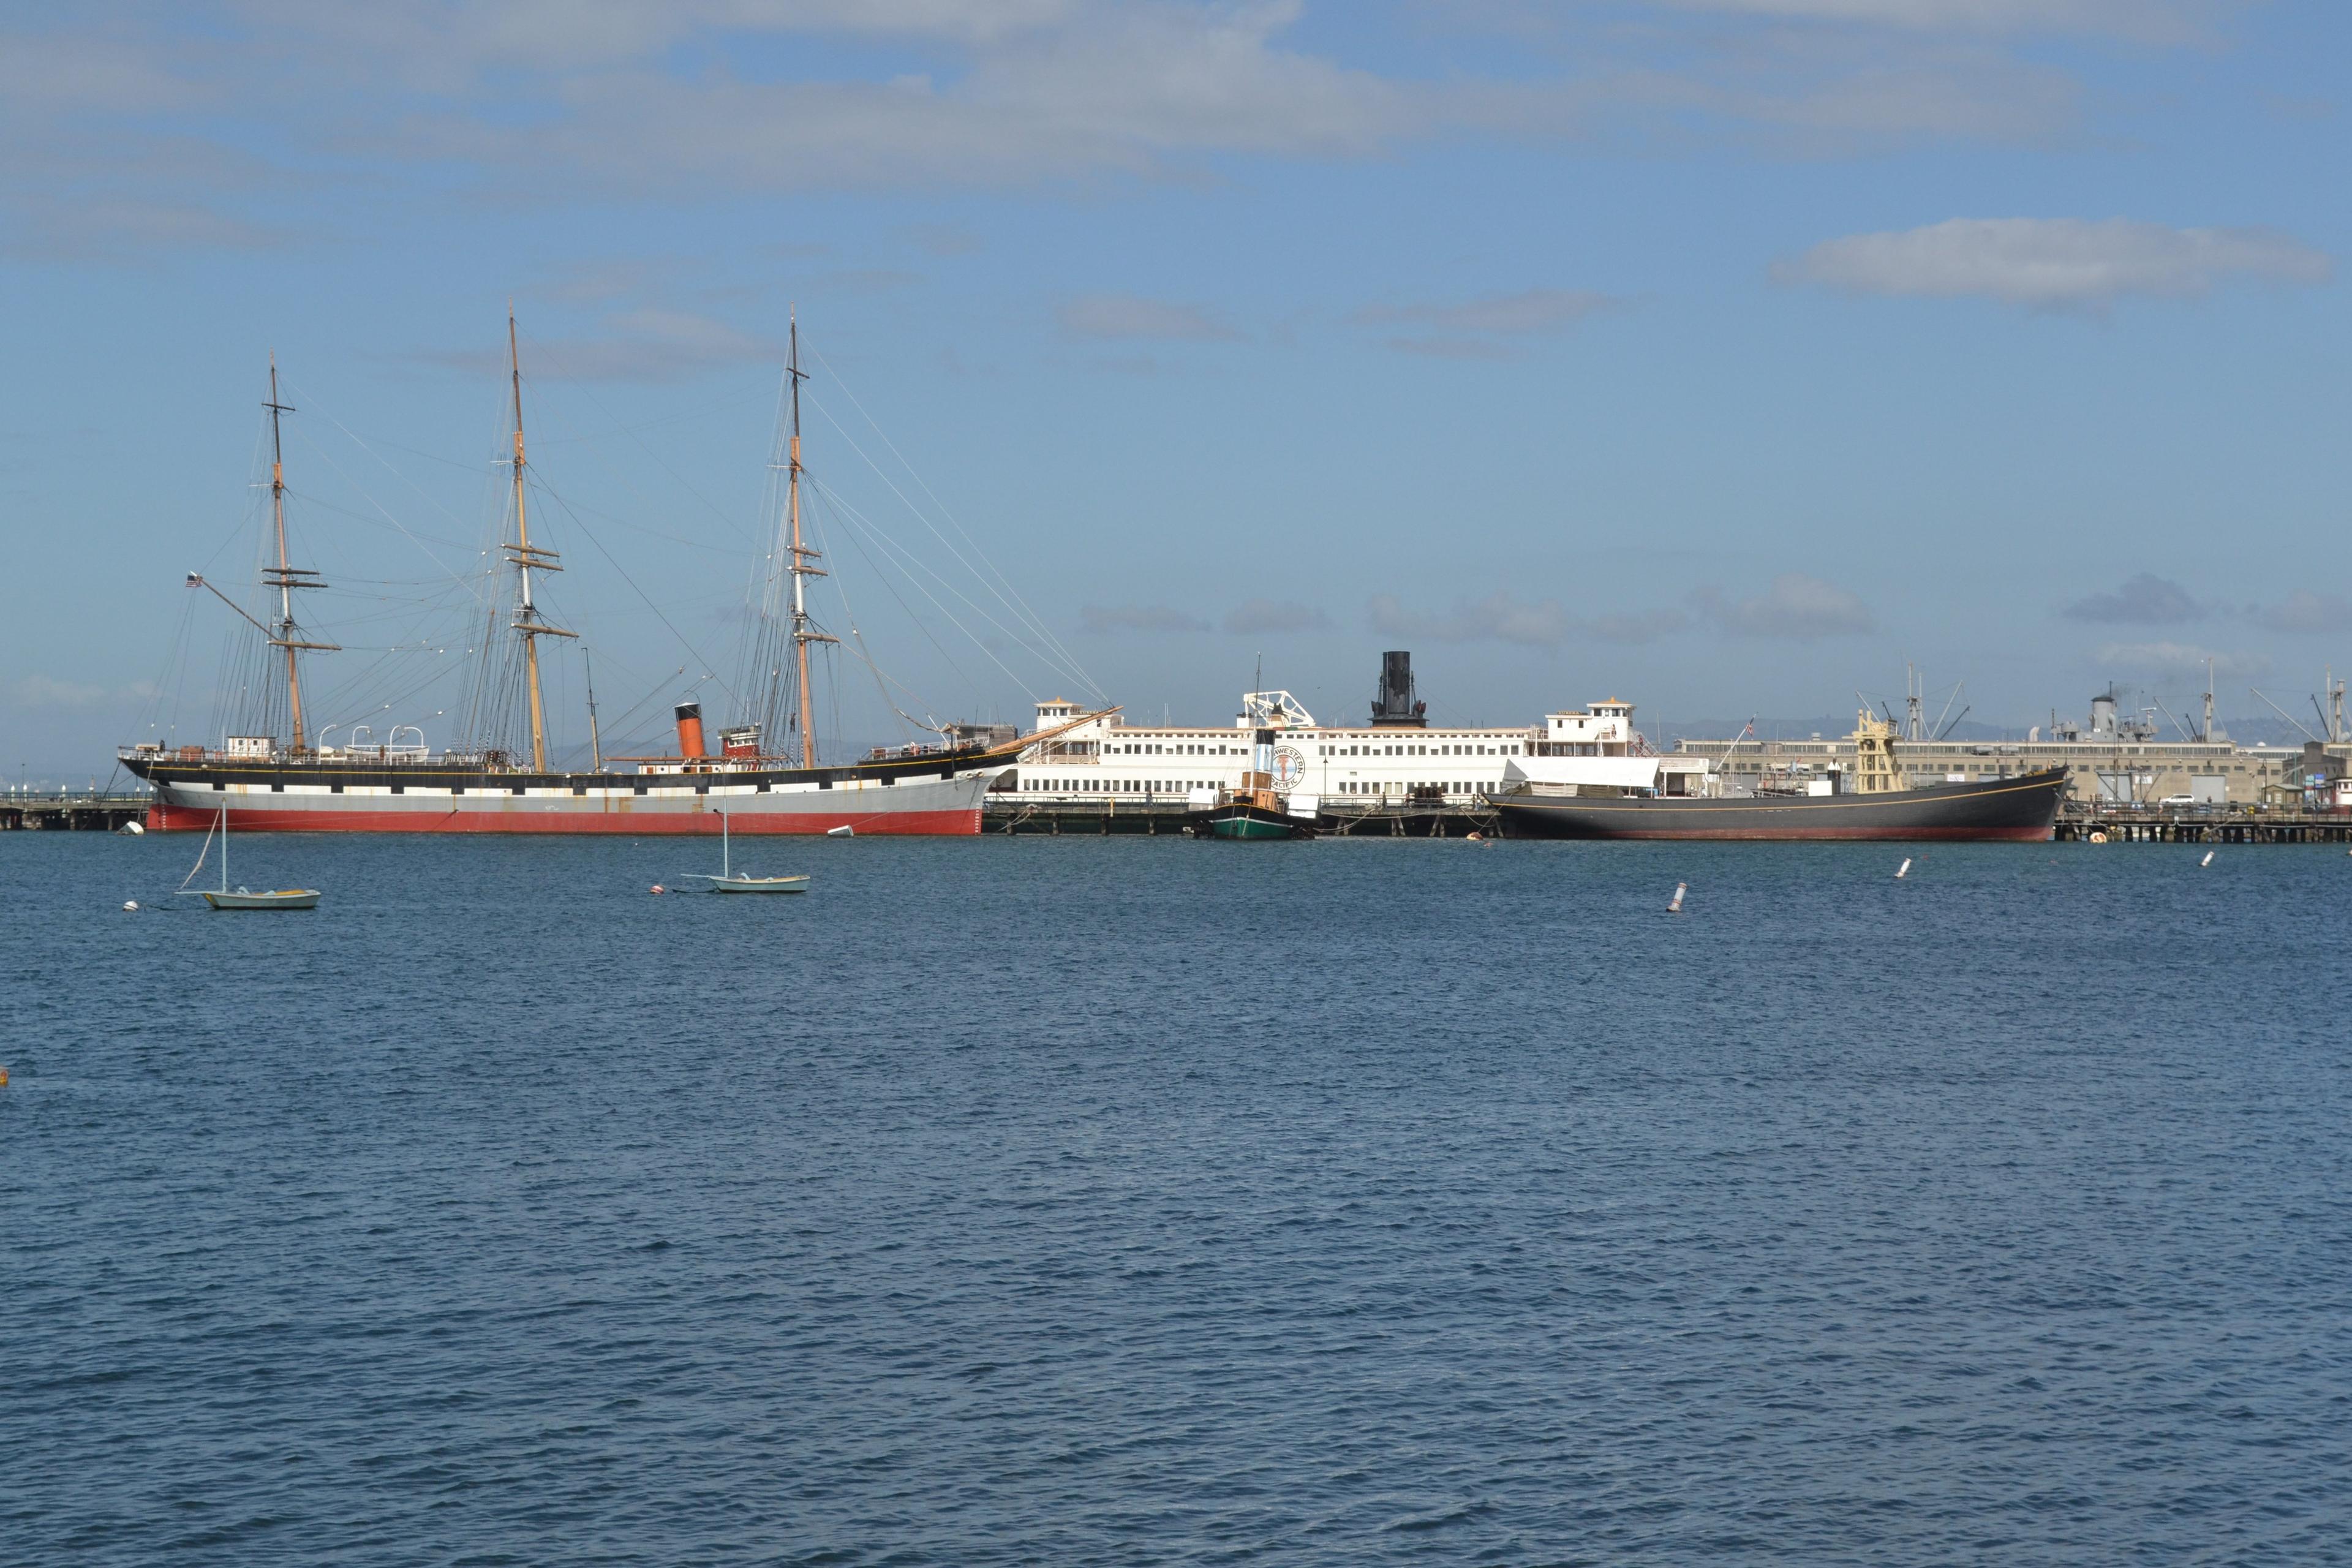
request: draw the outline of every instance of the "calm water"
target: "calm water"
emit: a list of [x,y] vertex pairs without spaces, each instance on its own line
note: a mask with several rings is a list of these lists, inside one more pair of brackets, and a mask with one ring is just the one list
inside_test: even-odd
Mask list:
[[1898,883],[1899,848],[1055,840],[757,844],[738,863],[817,876],[805,900],[646,897],[717,845],[238,838],[236,879],[327,889],[318,915],[215,916],[172,897],[193,841],[29,833],[0,838],[1,1052],[16,1080],[0,1093],[0,1555],[16,1563],[2352,1563],[2352,857],[2317,849],[2057,846],[1930,849]]

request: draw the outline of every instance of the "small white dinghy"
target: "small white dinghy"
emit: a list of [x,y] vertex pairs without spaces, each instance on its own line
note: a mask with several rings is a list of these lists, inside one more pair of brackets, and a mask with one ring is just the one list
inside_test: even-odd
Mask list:
[[710,883],[712,891],[727,893],[796,893],[805,891],[811,879],[808,875],[775,877],[755,877],[731,872],[731,850],[727,813],[718,813],[722,825],[722,871],[719,874],[692,874]]
[[[215,910],[315,910],[321,895],[318,889],[298,889],[255,891],[240,887],[232,891],[228,886],[227,810],[224,805],[215,826],[222,843],[221,888],[196,890]],[[214,834],[211,829],[187,879],[192,880],[202,867]],[[190,893],[184,881],[180,893]]]

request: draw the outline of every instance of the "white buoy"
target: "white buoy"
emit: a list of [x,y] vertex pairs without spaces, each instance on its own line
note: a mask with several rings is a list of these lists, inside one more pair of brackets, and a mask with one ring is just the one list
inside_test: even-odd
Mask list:
[[118,834],[131,836],[142,836],[145,830],[143,825],[136,820],[127,820],[115,830]]
[[1900,879],[1906,877],[1912,863],[1911,858],[1907,858],[1903,860],[1896,874],[1896,879]]
[[137,912],[141,907],[136,900],[127,900],[122,907],[126,912]]
[[1677,913],[1682,912],[1683,903],[1686,889],[1686,883],[1678,882],[1669,907],[1669,912]]
[[654,895],[660,895],[665,893],[667,889],[662,885],[657,883],[651,886],[649,892]]
[[854,837],[854,830],[851,826],[844,825],[827,830],[827,837]]
[[2209,849],[2200,861],[2200,867],[2210,866],[2214,857],[2214,852]]

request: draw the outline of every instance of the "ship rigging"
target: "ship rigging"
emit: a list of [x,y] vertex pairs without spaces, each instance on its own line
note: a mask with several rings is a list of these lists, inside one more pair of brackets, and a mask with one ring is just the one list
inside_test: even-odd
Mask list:
[[[273,355],[270,391],[272,563],[258,575],[276,598],[276,620],[265,623],[197,573],[188,577],[228,604],[282,658],[283,731],[271,700],[220,746],[166,746],[153,740],[125,749],[122,762],[156,792],[151,827],[201,826],[225,810],[236,826],[446,832],[720,832],[722,812],[739,833],[976,833],[981,795],[1034,737],[1014,740],[1009,727],[930,725],[937,741],[828,759],[817,748],[812,647],[841,643],[815,619],[808,583],[830,575],[804,527],[801,349],[796,314],[792,319],[772,472],[782,479],[774,543],[765,555],[746,635],[748,661],[761,676],[730,691],[743,714],[713,754],[703,745],[698,700],[678,701],[676,752],[622,758],[606,752],[588,679],[588,767],[566,767],[553,755],[543,637],[579,647],[588,677],[586,640],[546,613],[545,579],[564,570],[562,554],[532,532],[535,475],[526,441],[520,332],[509,308],[506,400],[510,413],[509,516],[495,553],[513,584],[504,601],[467,589],[487,619],[482,658],[457,746],[373,744],[373,731],[356,725],[338,746],[306,723],[301,653],[341,650],[307,632],[295,616],[294,590],[325,586],[319,572],[289,564],[280,417],[293,410],[279,395]],[[528,742],[527,763],[504,740],[520,696]]]

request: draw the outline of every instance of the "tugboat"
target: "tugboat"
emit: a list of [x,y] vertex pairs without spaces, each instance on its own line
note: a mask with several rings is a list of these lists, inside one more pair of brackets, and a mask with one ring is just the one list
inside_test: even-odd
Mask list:
[[1863,710],[1853,735],[1854,759],[1850,773],[1811,781],[1796,789],[1763,789],[1751,795],[1669,793],[1658,760],[1621,753],[1533,758],[1505,769],[1510,786],[1486,797],[1507,836],[1517,837],[1800,840],[2048,841],[2068,778],[2064,768],[1906,789],[1895,763],[1895,726]]
[[1205,811],[1202,826],[1213,837],[1240,840],[1285,839],[1314,836],[1314,815],[1293,815],[1291,795],[1276,788],[1276,731],[1269,725],[1254,728],[1251,768],[1243,773],[1238,788],[1219,790],[1213,805]]

